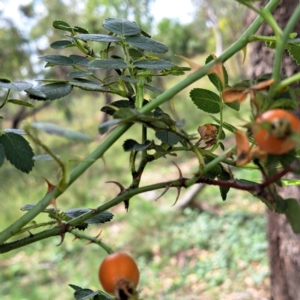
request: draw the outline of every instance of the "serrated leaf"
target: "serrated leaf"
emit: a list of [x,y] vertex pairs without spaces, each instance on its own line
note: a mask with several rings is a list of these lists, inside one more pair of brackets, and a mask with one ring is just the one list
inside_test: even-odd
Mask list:
[[133,65],[138,68],[145,69],[153,69],[160,70],[172,68],[174,66],[171,62],[164,60],[158,60],[144,59],[146,60],[141,59],[143,60],[138,60],[133,62]]
[[118,109],[123,108],[135,108],[134,103],[131,102],[127,100],[118,100],[113,102],[112,102],[108,105],[105,106],[101,108],[101,111],[106,113],[110,115],[113,115]]
[[152,143],[151,141],[147,141],[143,144],[140,144],[136,141],[132,139],[128,139],[123,143],[123,147],[124,151],[140,151],[148,149],[151,145]]
[[206,112],[214,114],[220,112],[220,110],[222,102],[221,98],[216,94],[208,90],[199,88],[196,88],[190,91],[190,97],[196,106],[200,109]]
[[121,122],[123,120],[117,119],[113,119],[115,120],[112,120],[105,122],[100,125],[98,129],[100,134],[104,134],[105,133],[111,128]]
[[168,145],[174,145],[178,143],[181,139],[181,137],[175,133],[170,131],[162,130],[158,130],[160,131],[156,131],[155,136],[164,143]]
[[45,98],[33,97],[33,95],[31,92],[29,95],[32,99],[41,100],[54,100],[59,99],[66,96],[67,95],[71,92],[73,87],[71,84],[67,83],[50,83],[52,84],[43,85],[35,89],[36,90],[37,90],[46,96]]
[[32,108],[35,106],[30,103],[16,99],[10,99],[9,98],[8,103],[10,103],[26,107],[30,107]]
[[143,57],[144,57],[143,53],[142,53],[139,51],[133,48],[129,48],[128,52],[129,52],[130,57],[134,60],[137,60]]
[[86,56],[74,55],[73,54],[68,57],[71,58],[73,62],[73,64],[82,66],[87,67],[88,67],[88,65],[90,61],[90,60],[85,57]]
[[10,82],[5,81],[7,80],[0,80],[0,87],[9,89],[14,90],[21,91],[29,89],[32,87],[32,84],[24,81]]
[[129,36],[138,35],[141,31],[141,29],[137,24],[125,19],[117,18],[109,18],[105,20],[104,19],[103,26],[104,28],[111,32],[119,34],[123,36]]
[[290,45],[289,44],[288,51],[290,55],[297,64],[298,65],[300,65],[300,45]]
[[27,173],[31,171],[34,165],[34,161],[33,159],[34,153],[27,140],[22,136],[14,133],[8,132],[0,136],[0,144],[2,144],[5,150],[5,155],[8,161],[14,166],[21,171]]
[[66,31],[72,32],[73,28],[66,22],[61,20],[54,20],[52,24],[55,29]]
[[70,140],[84,142],[90,142],[91,138],[87,135],[86,134],[71,130],[63,128],[55,124],[44,122],[35,122],[30,125],[33,127],[43,131],[49,134],[53,134],[56,135],[61,136]]
[[71,78],[77,78],[86,77],[92,75],[92,72],[80,71],[73,71],[67,74],[67,76]]
[[78,78],[77,80],[71,81],[69,83],[84,90],[95,91],[105,91],[107,90],[103,89],[102,85],[98,85],[100,84],[89,80],[84,79],[80,79]]
[[115,42],[117,42],[121,41],[121,38],[114,36],[103,34],[80,34],[73,37],[76,39],[79,39],[85,41],[106,42],[109,43]]
[[56,41],[50,44],[50,47],[53,49],[61,49],[70,47],[74,47],[75,45],[72,41],[68,40],[59,40],[57,41]]
[[4,147],[0,142],[0,168],[3,164],[5,159],[5,151]]
[[291,226],[294,233],[296,234],[300,233],[300,207],[298,201],[295,199],[287,199],[284,201],[287,205],[287,208],[285,212],[285,214],[290,223]]
[[60,65],[69,66],[73,64],[73,60],[70,58],[66,56],[60,55],[43,55],[38,58],[49,63],[56,65]]
[[83,289],[82,288],[78,286],[73,284],[69,284],[70,287],[76,291],[79,290]]
[[123,69],[127,67],[127,65],[124,61],[123,59],[103,59],[101,60],[95,60],[90,62],[88,67],[90,70],[107,69]]
[[168,51],[168,47],[165,45],[157,41],[147,37],[143,36],[130,36],[126,38],[126,42],[131,45],[140,49],[156,53],[164,53]]
[[240,109],[240,103],[238,101],[235,101],[231,102],[225,102],[225,105],[237,111],[241,110]]
[[95,292],[89,289],[79,289],[81,290],[76,290],[76,292],[74,294],[75,299],[78,300],[90,299],[96,295],[98,295],[98,292],[97,291]]
[[[92,224],[96,224],[105,223],[111,221],[114,215],[110,212],[109,211],[105,211],[103,212],[102,212],[85,221],[85,223]],[[64,212],[69,217],[73,219],[93,210],[86,208],[73,208],[75,209],[70,209]]]
[[36,88],[29,88],[31,89],[27,89],[26,92],[29,98],[37,100],[46,100],[46,94],[45,94]]

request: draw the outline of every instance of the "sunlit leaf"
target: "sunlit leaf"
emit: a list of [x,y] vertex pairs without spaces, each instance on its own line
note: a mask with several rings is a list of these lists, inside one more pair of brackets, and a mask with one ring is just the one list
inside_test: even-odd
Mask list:
[[141,28],[135,23],[125,19],[117,18],[109,18],[105,20],[104,19],[103,26],[104,28],[111,32],[119,34],[123,36],[132,36],[137,35],[141,32]]
[[61,136],[70,140],[84,142],[90,142],[91,138],[87,135],[83,133],[63,128],[55,124],[44,122],[35,122],[30,125],[33,127],[43,131],[49,134],[51,134]]
[[59,99],[66,96],[67,95],[71,92],[73,87],[71,84],[67,83],[50,83],[52,84],[43,85],[35,89],[36,90],[37,90],[46,96],[47,97],[43,98],[33,97],[35,96],[31,93],[29,93],[29,95],[32,99],[41,100],[54,100]]
[[88,67],[90,70],[107,69],[123,69],[127,67],[127,65],[124,61],[123,59],[99,59],[90,62]]
[[171,62],[163,60],[156,60],[146,59],[144,60],[138,60],[133,62],[133,65],[138,68],[145,69],[155,69],[159,70],[172,68],[174,66]]
[[109,43],[115,42],[117,42],[121,41],[121,38],[115,36],[103,34],[80,34],[73,37],[76,39],[79,39],[85,41],[106,42]]
[[50,44],[50,47],[53,49],[61,49],[70,47],[74,47],[75,45],[72,41],[68,40],[59,40],[57,41],[56,41]]
[[150,51],[156,53],[164,53],[168,51],[168,47],[165,45],[157,41],[147,37],[143,36],[129,36],[126,38],[126,42],[131,45],[143,50]]
[[21,91],[29,89],[32,87],[32,84],[24,81],[11,82],[7,82],[7,80],[0,80],[0,87],[9,89],[14,90]]

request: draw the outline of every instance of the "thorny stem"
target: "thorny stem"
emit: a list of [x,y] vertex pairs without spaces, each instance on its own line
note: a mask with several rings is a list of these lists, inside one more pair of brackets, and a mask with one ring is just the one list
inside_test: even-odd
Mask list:
[[109,254],[113,253],[114,252],[108,245],[103,242],[102,241],[102,240],[97,237],[91,237],[87,235],[80,233],[78,230],[72,229],[68,231],[74,235],[76,239],[84,239],[89,241],[90,243],[97,244],[101,247]]
[[[218,60],[213,60],[201,69],[194,72],[168,90],[163,93],[140,109],[140,113],[148,113],[173,97],[178,93],[196,81],[205,76],[212,66],[220,62],[224,62],[246,46],[248,42],[248,38],[252,36],[257,31],[264,21],[262,17],[258,17],[237,41],[233,44],[220,56]],[[126,123],[116,128],[92,153],[88,155],[84,161],[77,165],[70,174],[70,179],[66,189],[70,186],[97,160],[102,157],[105,152],[130,128],[132,124]],[[29,211],[0,233],[0,244],[2,244],[22,228],[39,214],[43,210],[46,208],[52,198],[57,198],[63,193],[56,188],[53,191],[47,194]],[[55,235],[59,234],[62,229],[58,227],[55,227],[56,234],[51,231],[51,229],[41,233],[40,235],[40,239]],[[118,199],[119,200],[110,201],[103,205],[105,207],[110,207],[126,200],[126,193],[121,195],[123,200]],[[271,0],[265,8],[271,11],[279,4],[280,0]],[[30,242],[39,240],[36,234]],[[210,162],[211,167],[214,162]],[[20,244],[20,247],[24,245],[26,244]],[[154,185],[152,189],[156,189]],[[143,188],[142,187],[140,191],[141,193]],[[204,169],[208,167],[209,163]]]
[[[176,180],[164,182],[138,188],[128,189],[114,198],[95,209],[92,210],[73,219],[67,223],[65,223],[61,226],[57,226],[53,228],[21,239],[0,245],[0,253],[5,253],[10,251],[49,237],[61,235],[67,232],[71,232],[74,227],[79,225],[88,219],[124,201],[129,199],[138,194],[168,187],[188,187],[188,183],[191,179],[181,178]],[[245,191],[259,193],[282,178],[286,174],[294,170],[295,166],[291,164],[276,174],[268,178],[263,183],[249,184],[244,184],[239,182],[233,181],[216,180],[202,176],[198,178],[196,182],[223,187],[227,187]],[[89,238],[90,241],[93,238]]]

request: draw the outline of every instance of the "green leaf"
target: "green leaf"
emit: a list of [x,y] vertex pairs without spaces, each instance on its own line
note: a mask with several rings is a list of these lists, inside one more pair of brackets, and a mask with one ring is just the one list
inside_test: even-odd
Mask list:
[[88,67],[89,62],[91,61],[84,56],[76,55],[70,55],[69,58],[71,58],[73,62],[73,64],[82,66],[87,67]]
[[144,59],[146,60],[141,59],[141,60],[134,61],[133,64],[135,67],[143,69],[156,69],[160,70],[172,68],[174,66],[171,62],[164,60],[158,60]]
[[79,290],[83,289],[82,288],[76,285],[70,284],[69,285],[70,287],[76,291]]
[[36,88],[29,88],[31,89],[27,89],[26,92],[29,98],[37,100],[46,100],[46,94],[45,94]]
[[91,138],[87,135],[86,134],[71,130],[63,128],[57,125],[51,123],[43,122],[35,122],[31,124],[31,126],[47,133],[50,134],[61,136],[70,140],[84,142],[90,142]]
[[[222,170],[221,174],[218,175],[218,178],[219,180],[228,181],[231,179],[230,173],[226,170],[223,167]],[[227,197],[227,195],[230,189],[229,187],[225,187],[221,186],[219,187],[221,196],[223,201],[225,201]]]
[[225,105],[235,110],[235,111],[239,111],[240,109],[240,103],[238,101],[234,101],[232,102],[225,102]]
[[96,295],[98,295],[98,291],[95,292],[89,289],[79,289],[81,290],[77,290],[74,294],[75,299],[78,300],[87,300],[92,298]]
[[73,72],[69,72],[67,75],[68,77],[73,78],[77,78],[86,77],[92,75],[92,73],[91,72],[81,71],[71,71]]
[[145,56],[144,55],[144,54],[134,48],[129,48],[129,50],[128,51],[130,56],[133,60],[137,60]]
[[[228,74],[226,69],[223,64],[223,71],[225,82],[225,87],[223,87],[222,81],[220,79],[217,75],[218,74],[212,73],[213,74],[208,74],[208,77],[212,84],[216,87],[219,92],[222,92],[223,90],[228,84]],[[207,64],[215,59],[214,58],[211,54],[210,56],[208,56],[205,62],[205,64]]]
[[10,99],[9,98],[8,103],[10,103],[26,107],[30,107],[32,108],[35,106],[30,103],[23,101],[15,99]]
[[68,40],[59,40],[57,41],[56,41],[50,44],[50,47],[53,49],[61,49],[70,47],[74,47],[75,45],[72,41]]
[[105,133],[114,126],[121,122],[123,120],[118,119],[114,119],[109,121],[108,121],[101,124],[98,129],[100,134],[104,134]]
[[56,65],[60,65],[69,66],[73,64],[73,60],[70,58],[66,56],[58,55],[43,55],[45,56],[41,56],[38,58],[49,63]]
[[199,88],[196,88],[190,91],[190,97],[196,106],[200,109],[206,112],[214,114],[215,113],[219,113],[220,111],[221,106],[222,102],[221,98],[216,94],[208,90]]
[[132,36],[137,35],[141,32],[141,28],[135,23],[132,22],[125,19],[117,18],[109,18],[105,20],[104,19],[103,26],[104,28],[111,32],[119,34],[123,36]]
[[175,133],[170,131],[164,130],[158,130],[160,131],[156,131],[155,136],[164,143],[168,145],[174,145],[178,143],[181,139],[181,137]]
[[24,81],[11,82],[7,82],[7,80],[0,80],[0,87],[9,89],[14,90],[21,91],[29,89],[32,87],[32,84]]
[[290,55],[297,64],[298,65],[300,65],[300,45],[290,45],[289,44],[288,51]]
[[5,159],[5,150],[4,146],[0,143],[0,168],[3,164]]
[[143,144],[140,144],[136,141],[132,139],[128,139],[123,143],[123,147],[124,151],[140,151],[148,149],[151,145],[152,143],[151,141],[147,141]]
[[285,212],[285,214],[291,225],[293,232],[296,234],[300,233],[300,207],[298,201],[295,199],[286,199],[285,202],[287,205],[287,209]]
[[[223,128],[224,128],[233,133],[238,129],[236,127],[226,122],[223,122]],[[219,124],[220,124],[220,121],[215,117],[211,115],[210,116],[211,118]]]
[[66,31],[72,32],[73,28],[66,22],[59,20],[54,20],[52,24],[55,29]]
[[149,90],[153,92],[158,94],[162,94],[164,92],[156,87],[146,84],[144,84],[144,87]]
[[18,169],[23,172],[28,173],[33,169],[34,163],[33,157],[34,155],[33,151],[28,142],[24,137],[18,134],[8,132],[0,136],[0,143],[4,147],[5,151],[5,155],[8,161],[14,166]]
[[76,87],[78,87],[84,90],[94,91],[98,91],[101,92],[106,91],[100,84],[89,80],[84,79],[80,79],[78,78],[77,80],[71,81],[69,83]]
[[153,52],[158,53],[164,53],[168,51],[168,47],[165,45],[159,42],[147,37],[143,36],[130,36],[126,38],[126,42],[131,45],[144,50]]
[[35,89],[35,91],[37,90],[46,96],[43,98],[35,97],[34,94],[30,93],[30,97],[33,99],[40,100],[54,100],[59,99],[66,96],[67,95],[71,92],[73,87],[71,84],[67,83],[50,83],[52,84],[43,85]]
[[84,34],[88,34],[89,33],[87,29],[77,26],[75,26],[74,29],[74,31]]
[[105,106],[101,108],[101,111],[106,113],[110,115],[113,115],[118,109],[123,108],[135,108],[134,103],[131,102],[127,100],[118,100],[113,102],[112,102],[108,105]]
[[119,76],[119,79],[123,80],[125,82],[136,83],[140,82],[136,79],[128,76]]
[[117,42],[121,41],[121,38],[114,36],[103,34],[80,34],[73,37],[76,39],[79,39],[85,41],[106,42],[109,43],[115,42]]
[[[84,223],[92,224],[96,224],[105,223],[111,221],[114,215],[110,212],[109,211],[105,211],[96,215],[91,218],[86,220]],[[93,210],[86,208],[73,208],[75,209],[70,209],[64,212],[69,217],[73,219]]]
[[127,67],[127,65],[124,61],[123,59],[103,59],[101,60],[95,60],[90,62],[88,67],[90,70],[107,69],[123,69]]

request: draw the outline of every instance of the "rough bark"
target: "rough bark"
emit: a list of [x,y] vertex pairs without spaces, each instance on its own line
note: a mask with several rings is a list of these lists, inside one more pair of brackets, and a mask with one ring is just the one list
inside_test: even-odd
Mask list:
[[[267,237],[269,245],[268,251],[270,266],[270,280],[271,300],[296,300],[300,299],[300,236],[293,233],[289,223],[284,215],[280,215],[267,210]],[[260,75],[272,72],[273,58],[273,50],[269,49],[262,43],[255,43],[251,45],[250,56],[250,67],[249,65],[250,76],[253,78],[259,77]],[[286,22],[291,14],[299,3],[299,0],[282,0],[280,4],[274,13],[274,17],[279,24],[281,28],[284,28]],[[300,69],[289,56],[285,53],[282,66],[282,73],[287,76],[300,71]],[[297,198],[300,202],[300,187],[283,187],[279,192],[284,198]],[[269,26],[264,25],[259,32],[259,34],[266,35],[274,35]],[[248,25],[254,17],[253,13],[249,13],[247,19]],[[298,32],[298,37],[300,34],[300,21],[293,32]]]

